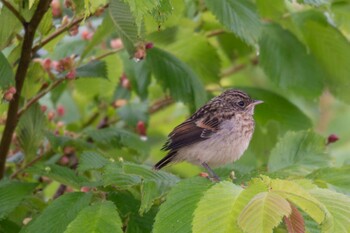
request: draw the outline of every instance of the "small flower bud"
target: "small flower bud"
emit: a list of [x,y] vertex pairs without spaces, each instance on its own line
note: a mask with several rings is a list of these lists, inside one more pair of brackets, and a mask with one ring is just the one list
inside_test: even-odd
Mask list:
[[146,136],[146,126],[144,122],[142,121],[138,121],[136,129],[138,134],[141,136]]
[[76,78],[76,70],[74,69],[70,71],[69,71],[66,76],[67,79],[71,80]]
[[55,18],[56,16],[56,18],[61,16],[62,15],[62,11],[61,7],[60,2],[59,0],[54,0],[51,2],[52,14]]
[[57,107],[57,115],[61,117],[64,116],[65,112],[65,110],[64,106],[60,105]]
[[49,111],[47,115],[49,121],[52,121],[55,117],[55,113],[53,111]]
[[115,49],[119,49],[123,47],[123,44],[121,39],[119,38],[115,39],[112,39],[110,42],[110,44],[111,48]]
[[331,134],[330,136],[329,134],[327,141],[327,145],[328,145],[335,142],[339,140],[339,137],[335,134]]
[[150,49],[154,47],[153,43],[151,42],[147,43],[146,43],[145,47],[146,49]]

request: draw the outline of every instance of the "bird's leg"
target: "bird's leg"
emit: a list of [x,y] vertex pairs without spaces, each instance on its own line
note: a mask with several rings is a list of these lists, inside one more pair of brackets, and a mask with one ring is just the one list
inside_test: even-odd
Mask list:
[[220,180],[220,179],[215,173],[209,166],[207,163],[203,162],[201,165],[207,170],[210,176],[210,178],[212,181],[219,182]]

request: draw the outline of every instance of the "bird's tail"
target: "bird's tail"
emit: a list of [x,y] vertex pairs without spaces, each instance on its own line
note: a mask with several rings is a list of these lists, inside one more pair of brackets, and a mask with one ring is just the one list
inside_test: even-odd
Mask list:
[[173,160],[176,155],[177,151],[175,151],[171,150],[166,156],[157,163],[154,165],[153,169],[155,170],[159,170],[168,164],[173,161]]

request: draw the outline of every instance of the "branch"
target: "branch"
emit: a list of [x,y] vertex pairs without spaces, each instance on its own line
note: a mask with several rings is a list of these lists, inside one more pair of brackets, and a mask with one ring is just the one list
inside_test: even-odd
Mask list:
[[100,60],[108,56],[116,53],[124,49],[123,48],[122,46],[121,48],[115,49],[100,55],[101,56],[98,56],[92,59],[93,60]]
[[23,167],[19,169],[10,176],[11,179],[16,178],[18,175],[19,174],[25,170],[27,168],[31,166],[42,159],[44,156],[45,155],[41,155],[37,157],[28,163]]
[[60,84],[66,79],[62,78],[60,79],[58,79],[52,83],[52,84],[42,91],[28,101],[17,113],[17,117],[19,117],[31,106],[38,101],[38,100]]
[[20,98],[24,82],[31,59],[32,54],[31,52],[34,39],[37,28],[44,15],[49,8],[51,0],[40,0],[38,5],[30,22],[24,25],[24,37],[19,62],[15,76],[16,88],[16,92],[13,99],[9,104],[6,121],[5,127],[2,136],[0,144],[0,179],[2,179],[4,175],[5,171],[6,158],[10,147],[13,133],[17,125],[18,121],[17,113],[19,106]]
[[1,0],[4,5],[5,6],[10,10],[21,23],[24,27],[25,26],[27,22],[26,21],[22,15],[13,7],[13,5],[6,0]]

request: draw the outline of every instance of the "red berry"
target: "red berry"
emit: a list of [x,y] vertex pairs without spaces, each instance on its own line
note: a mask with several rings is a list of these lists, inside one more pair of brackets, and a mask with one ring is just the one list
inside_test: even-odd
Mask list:
[[144,136],[146,136],[146,126],[144,122],[142,121],[138,121],[137,126],[137,128],[136,128],[139,135]]
[[151,42],[147,43],[146,43],[145,47],[146,49],[150,49],[154,47],[153,43]]
[[330,136],[329,134],[327,141],[327,145],[335,142],[339,140],[339,137],[335,134],[331,134]]
[[57,107],[57,115],[61,117],[64,116],[65,112],[65,110],[64,106],[60,105]]

